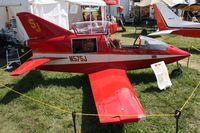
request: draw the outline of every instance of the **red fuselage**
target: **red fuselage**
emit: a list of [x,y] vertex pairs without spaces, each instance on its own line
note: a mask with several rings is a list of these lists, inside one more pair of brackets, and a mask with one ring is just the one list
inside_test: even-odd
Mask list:
[[[145,68],[150,67],[150,65],[156,62],[163,61],[167,64],[170,63],[175,62],[186,57],[190,55],[190,54],[175,47],[170,45],[163,49],[154,48],[148,48],[140,46],[129,46],[118,48],[113,47],[108,44],[113,43],[112,40],[103,35],[87,36],[82,36],[72,35],[70,36],[61,36],[53,38],[42,40],[35,40],[29,39],[29,47],[31,47],[33,52],[33,58],[50,58],[54,60],[52,61],[37,68],[37,69],[53,71],[69,72],[88,73],[94,72],[105,69],[110,68],[120,68],[128,70]],[[96,48],[91,51],[85,51],[79,52],[75,51],[75,45],[82,45],[87,44],[88,39],[90,41],[92,40]]]

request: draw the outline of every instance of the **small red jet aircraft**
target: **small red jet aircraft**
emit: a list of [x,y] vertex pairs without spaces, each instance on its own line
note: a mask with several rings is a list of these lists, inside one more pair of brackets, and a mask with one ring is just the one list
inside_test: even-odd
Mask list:
[[89,78],[98,114],[99,114],[100,123],[115,123],[136,122],[145,118],[145,113],[126,74],[126,70],[140,69],[150,67],[151,64],[156,62],[163,61],[168,64],[169,63],[175,62],[191,55],[190,54],[175,47],[147,37],[141,36],[139,45],[127,45],[127,46],[118,44],[115,40],[111,39],[107,31],[109,23],[103,21],[81,22],[73,24],[74,32],[66,30],[41,18],[30,13],[24,13],[26,12],[17,14],[29,37],[27,44],[32,50],[33,56],[10,74],[13,76],[17,76],[25,73],[35,68],[37,69],[44,70],[64,72],[75,72],[88,74]]
[[160,35],[173,34],[185,36],[190,37],[200,37],[200,23],[196,22],[192,22],[180,20],[182,19],[179,17],[163,3],[156,3],[158,4],[153,4],[154,11],[157,22],[157,23],[159,30],[160,31],[149,34],[149,36],[155,36]]

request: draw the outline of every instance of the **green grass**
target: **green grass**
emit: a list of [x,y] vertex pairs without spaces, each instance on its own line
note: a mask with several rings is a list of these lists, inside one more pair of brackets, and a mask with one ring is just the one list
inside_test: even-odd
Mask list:
[[[17,77],[10,77],[8,72],[0,70],[0,83],[5,85],[26,95],[58,107],[71,111],[90,113],[97,113],[92,95],[88,78],[86,75],[71,73],[62,73],[39,71],[34,70],[23,76]],[[65,132],[69,133],[73,132],[73,123],[71,114],[68,114],[63,112],[37,103],[15,93],[5,88],[0,85],[0,133],[47,132]],[[173,86],[165,91],[161,91],[157,88],[156,79],[151,69],[128,71],[128,76],[137,94],[137,95],[147,114],[157,114],[174,113],[175,110],[181,108],[197,84],[200,80],[200,71],[193,69],[183,67],[184,72],[182,75],[175,77],[170,75]],[[76,116],[76,124],[78,132],[116,133],[120,132],[129,133],[150,133],[165,132],[170,133],[175,132],[175,117],[149,117],[144,121],[136,123],[123,124],[119,125],[109,124],[99,124],[97,117],[81,116]],[[192,132],[196,133],[200,132],[200,128],[198,127],[200,124],[200,95],[199,88],[195,94],[184,109],[180,119],[180,132]],[[168,43],[172,43],[181,48],[186,49],[190,44],[194,42],[198,43],[199,40],[189,38],[189,40],[186,39],[182,40],[183,37],[176,37],[172,39],[167,37],[160,38]],[[121,32],[113,36],[125,40],[125,43],[130,44],[133,42],[132,33],[134,37],[134,28],[130,27],[127,27],[127,32]],[[191,58],[195,57],[194,60],[199,61],[199,53],[194,50],[192,50],[193,55]],[[177,66],[173,65],[168,65],[169,73]]]

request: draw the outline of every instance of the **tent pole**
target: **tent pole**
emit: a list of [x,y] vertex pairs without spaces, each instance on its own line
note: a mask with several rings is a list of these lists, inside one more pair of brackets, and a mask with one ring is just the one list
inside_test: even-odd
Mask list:
[[109,18],[110,20],[108,21],[111,21],[111,6],[109,4]]
[[91,14],[91,6],[90,4],[89,8],[90,20],[91,21],[92,21],[91,18],[92,17]]
[[9,17],[8,6],[5,6],[7,17],[7,21],[9,21]]

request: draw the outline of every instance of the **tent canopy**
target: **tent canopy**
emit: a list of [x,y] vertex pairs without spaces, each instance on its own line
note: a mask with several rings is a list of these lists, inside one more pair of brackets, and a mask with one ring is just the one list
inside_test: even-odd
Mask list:
[[141,7],[143,7],[148,6],[154,4],[152,3],[160,2],[160,0],[143,0],[140,2],[135,2],[135,5]]
[[172,7],[173,8],[178,9],[182,9],[187,6],[189,5],[187,4],[177,4]]
[[29,3],[38,4],[55,4],[59,1],[53,0],[31,0],[33,1],[28,0],[31,2]]
[[138,6],[143,7],[151,5],[155,3],[161,2],[162,1],[171,7],[177,4],[181,3],[185,3],[185,0],[143,0],[140,2],[136,2],[135,5]]
[[200,4],[196,3],[198,4],[193,4],[186,6],[183,8],[182,9],[182,10],[189,11],[198,11],[199,13],[200,9]]
[[66,0],[64,1],[69,2],[81,5],[92,6],[106,6],[106,3],[102,0]]
[[19,6],[23,4],[28,2],[28,0],[0,0],[0,7],[11,6]]
[[[32,1],[34,1],[34,4],[49,4],[58,2],[56,0],[0,0],[0,6],[19,6],[25,3],[32,3]],[[65,0],[65,2],[69,2],[74,3],[81,5],[85,5],[98,6],[106,6],[106,3],[102,0],[96,0],[98,1],[92,0]],[[117,1],[119,0],[115,0],[113,1]]]
[[30,4],[54,4],[58,2],[55,0],[0,0],[0,7],[11,6],[20,6]]

